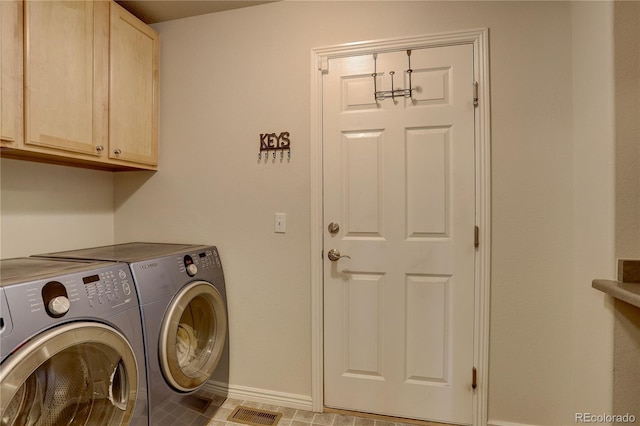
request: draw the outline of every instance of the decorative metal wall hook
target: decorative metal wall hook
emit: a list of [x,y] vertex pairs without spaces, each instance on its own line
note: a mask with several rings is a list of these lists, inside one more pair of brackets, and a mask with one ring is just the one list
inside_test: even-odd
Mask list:
[[280,161],[282,162],[284,158],[284,151],[286,150],[288,154],[288,159],[290,162],[291,156],[291,147],[290,132],[282,132],[278,134],[274,133],[264,133],[260,134],[260,147],[258,156],[258,160],[261,161],[263,152],[265,161],[268,162],[269,158],[269,152],[273,152],[272,159],[274,163],[276,159],[276,152],[280,150]]
[[395,71],[390,71],[389,74],[391,77],[391,90],[385,91],[377,91],[377,54],[373,53],[374,65],[374,72],[372,75],[374,82],[374,99],[377,101],[386,99],[390,97],[395,101],[395,96],[402,96],[406,98],[411,98],[413,93],[412,82],[412,73],[413,71],[411,67],[411,50],[407,50],[408,64],[408,69],[405,71],[408,75],[409,83],[409,89],[394,89],[394,77]]

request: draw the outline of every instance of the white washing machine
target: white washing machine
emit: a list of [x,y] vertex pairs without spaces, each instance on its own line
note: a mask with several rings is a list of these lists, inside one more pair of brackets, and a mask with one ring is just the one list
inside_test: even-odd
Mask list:
[[149,397],[149,420],[151,425],[206,425],[227,397],[229,378],[229,343],[226,290],[222,267],[216,246],[149,243],[129,243],[41,255],[61,258],[94,259],[127,262],[130,266],[138,292],[141,306],[147,362]]
[[139,305],[129,266],[124,263],[23,258],[0,260],[0,413],[0,425],[88,425],[95,426],[130,425],[148,425],[147,390],[144,363],[144,348]]

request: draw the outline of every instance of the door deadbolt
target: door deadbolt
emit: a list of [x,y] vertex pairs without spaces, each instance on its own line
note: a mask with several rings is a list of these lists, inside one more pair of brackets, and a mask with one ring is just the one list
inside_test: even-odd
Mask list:
[[339,231],[340,227],[338,223],[332,222],[328,225],[328,230],[330,234],[337,234]]

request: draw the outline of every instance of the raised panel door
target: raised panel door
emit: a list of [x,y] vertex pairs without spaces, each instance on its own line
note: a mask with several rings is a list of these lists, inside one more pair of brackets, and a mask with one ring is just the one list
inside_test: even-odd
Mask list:
[[376,86],[373,79],[374,63],[372,55],[330,59],[323,83],[323,189],[325,230],[331,221],[340,225],[338,233],[325,232],[324,253],[337,248],[343,257],[324,257],[324,403],[330,407],[465,425],[472,422],[472,389],[475,268],[474,228],[475,224],[475,145],[473,91],[473,48],[471,44],[413,50],[411,58],[413,92],[411,98],[375,99],[374,92],[408,87],[407,52],[387,52],[377,55]]
[[107,141],[108,105],[108,1],[53,1],[35,2],[25,2],[25,98],[26,144],[33,147],[50,148],[100,157]]
[[158,52],[159,38],[156,32],[118,5],[111,2],[110,83],[109,155],[111,159],[144,164],[153,166],[157,165],[158,129],[157,117],[158,113]]
[[0,80],[0,141],[3,147],[19,147],[23,142],[23,52],[22,1],[6,0],[8,1],[0,1],[0,67],[1,71]]

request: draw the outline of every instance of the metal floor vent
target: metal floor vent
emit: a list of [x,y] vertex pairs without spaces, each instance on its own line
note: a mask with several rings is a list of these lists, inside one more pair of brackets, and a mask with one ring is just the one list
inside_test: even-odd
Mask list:
[[282,416],[282,413],[275,412],[243,406],[237,406],[227,419],[229,421],[246,424],[254,426],[276,426]]

